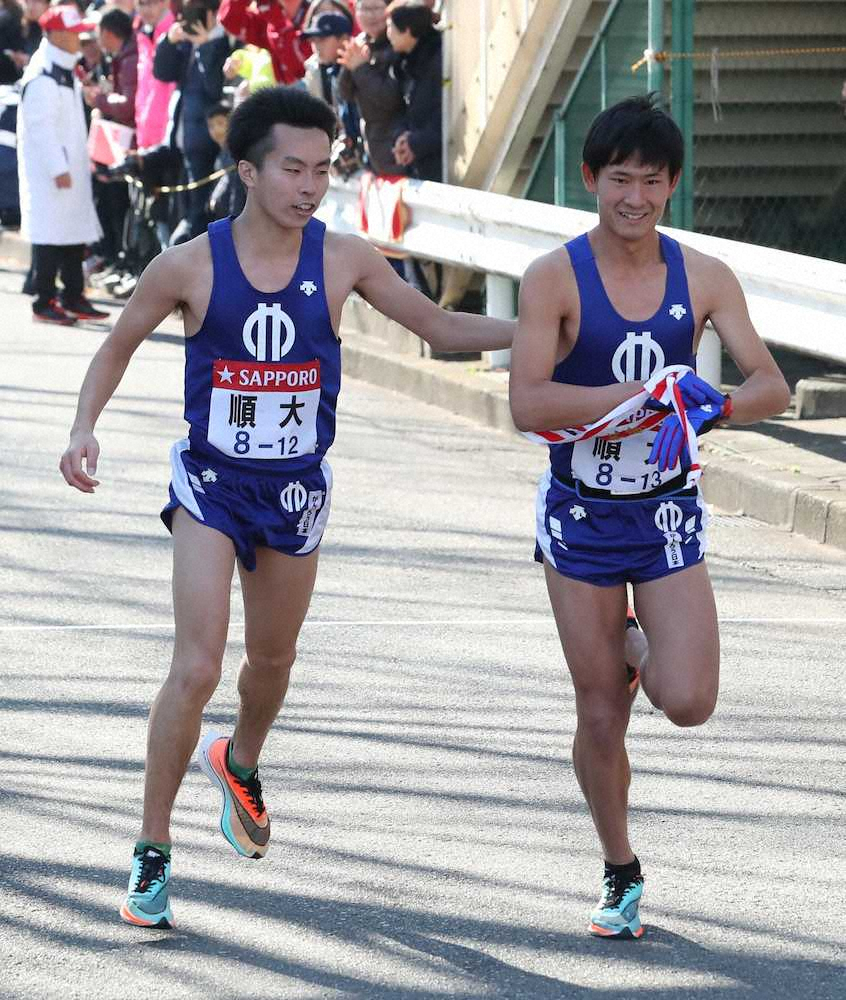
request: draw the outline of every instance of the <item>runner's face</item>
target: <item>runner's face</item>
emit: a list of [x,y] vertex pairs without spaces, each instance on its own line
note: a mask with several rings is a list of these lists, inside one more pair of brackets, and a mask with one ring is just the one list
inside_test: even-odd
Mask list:
[[581,165],[586,190],[596,195],[600,224],[625,240],[638,240],[649,234],[660,221],[669,198],[676,186],[678,178],[670,180],[668,167],[659,168],[642,164],[639,160],[631,158],[622,163],[603,166],[595,178],[586,165]]
[[241,176],[253,197],[258,201],[264,212],[279,225],[292,228],[302,228],[313,215],[327,191],[329,179],[330,145],[328,135],[318,128],[300,128],[278,124],[273,127],[274,147],[266,156],[260,170],[242,160]]

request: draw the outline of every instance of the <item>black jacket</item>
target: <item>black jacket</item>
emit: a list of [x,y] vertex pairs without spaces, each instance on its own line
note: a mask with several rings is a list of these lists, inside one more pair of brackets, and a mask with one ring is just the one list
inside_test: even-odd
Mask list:
[[155,51],[153,70],[155,78],[164,82],[174,82],[179,85],[181,94],[178,113],[183,129],[183,151],[189,156],[194,152],[205,152],[217,149],[207,132],[206,112],[222,98],[224,81],[223,66],[232,49],[230,39],[224,34],[196,47],[189,42],[171,43],[166,36],[162,37]]
[[22,31],[22,23],[20,15],[14,11],[7,8],[0,10],[0,84],[7,85],[15,82],[22,76],[23,70],[5,53],[8,51],[23,52],[25,49]]
[[442,181],[442,41],[440,33],[434,28],[421,37],[412,52],[402,58],[393,69],[400,87],[406,107],[405,126],[397,129],[395,135],[408,131],[410,146],[416,157],[409,170],[410,175],[421,179]]
[[405,170],[394,162],[392,149],[395,136],[405,130],[405,105],[399,82],[391,72],[396,56],[385,35],[368,40],[371,53],[370,61],[354,70],[342,69],[338,79],[338,95],[343,101],[356,103],[360,114],[365,145],[371,169],[378,174],[402,174]]

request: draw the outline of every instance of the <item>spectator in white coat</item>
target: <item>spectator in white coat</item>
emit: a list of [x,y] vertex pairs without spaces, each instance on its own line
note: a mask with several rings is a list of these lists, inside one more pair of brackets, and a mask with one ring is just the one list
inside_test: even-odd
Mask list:
[[[83,260],[85,245],[94,242],[102,235],[93,202],[81,84],[73,72],[80,53],[80,32],[93,30],[93,25],[83,22],[78,7],[71,5],[50,6],[39,20],[44,36],[22,79],[22,95],[19,110],[19,171],[23,235],[32,243],[35,293],[34,316],[39,321],[71,325],[79,319],[105,318],[108,314],[97,311],[84,295]],[[60,272],[64,288],[61,304],[56,295],[56,277]]]

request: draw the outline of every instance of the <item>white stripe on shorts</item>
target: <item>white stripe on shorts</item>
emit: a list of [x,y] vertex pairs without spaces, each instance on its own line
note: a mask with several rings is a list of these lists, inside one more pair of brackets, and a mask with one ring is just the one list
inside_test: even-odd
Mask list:
[[314,521],[304,544],[297,550],[297,554],[302,555],[310,553],[320,542],[329,517],[333,478],[331,467],[324,457],[320,467],[326,483],[326,494],[320,511]]
[[190,483],[189,478],[181,457],[183,452],[189,450],[189,442],[187,438],[175,442],[170,451],[171,471],[171,485],[176,498],[182,506],[200,521],[204,521],[204,516],[198,504]]
[[696,535],[699,545],[699,557],[704,558],[708,548],[708,529],[710,518],[710,511],[707,504],[702,496],[701,489],[697,488],[696,502],[701,512],[701,529]]
[[546,526],[546,515],[547,497],[551,486],[552,478],[551,467],[548,467],[540,479],[536,496],[536,541],[544,556],[551,566],[556,567],[551,548],[552,540]]

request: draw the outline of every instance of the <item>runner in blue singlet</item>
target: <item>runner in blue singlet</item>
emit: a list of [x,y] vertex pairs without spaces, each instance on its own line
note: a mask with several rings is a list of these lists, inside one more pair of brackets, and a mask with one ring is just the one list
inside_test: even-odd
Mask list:
[[150,711],[144,813],[121,917],[141,927],[172,927],[169,893],[171,843],[170,820],[174,800],[199,737],[203,708],[218,684],[228,627],[231,580],[237,563],[243,589],[246,651],[239,674],[240,709],[232,738],[208,733],[200,749],[200,764],[221,795],[220,830],[238,854],[258,859],[269,849],[270,825],[257,772],[258,756],[286,693],[298,636],[313,590],[320,542],[329,512],[331,473],[324,457],[334,438],[336,400],[340,384],[339,324],[342,307],[352,290],[441,351],[487,350],[510,346],[514,323],[442,310],[402,281],[379,252],[358,237],[331,234],[312,217],[326,191],[335,116],[327,104],[296,88],[263,88],[239,106],[230,119],[227,145],[248,193],[245,209],[236,220],[222,220],[193,241],[168,250],[150,264],[114,328],[93,359],[81,390],[77,415],[60,467],[69,485],[93,493],[99,448],[93,429],[138,345],[176,308],[181,307],[186,335],[185,412],[190,434],[172,449],[170,498],[162,515],[174,538],[175,645],[171,670]]
[[[718,691],[719,641],[714,600],[704,560],[707,513],[697,487],[685,488],[690,461],[676,416],[670,415],[658,428],[619,438],[594,438],[550,447],[550,467],[541,479],[537,500],[536,560],[543,562],[550,599],[575,690],[577,725],[572,760],[606,859],[602,895],[590,918],[590,932],[605,937],[639,937],[643,931],[639,910],[643,877],[627,833],[630,770],[624,743],[631,705],[639,681],[650,701],[680,727],[702,724],[713,711]],[[751,324],[739,283],[726,266],[655,231],[682,170],[683,140],[674,122],[648,98],[632,98],[605,110],[592,124],[584,145],[582,170],[586,188],[597,197],[598,226],[531,264],[521,284],[518,331],[514,343],[510,384],[512,415],[519,429],[537,432],[590,424],[638,393],[644,381],[665,365],[695,365],[695,352],[708,320],[746,379],[730,399],[691,372],[679,383],[690,423],[700,434],[720,420],[748,424],[782,411],[789,401],[789,391],[771,356]],[[631,585],[642,634],[627,606],[627,585]]]

